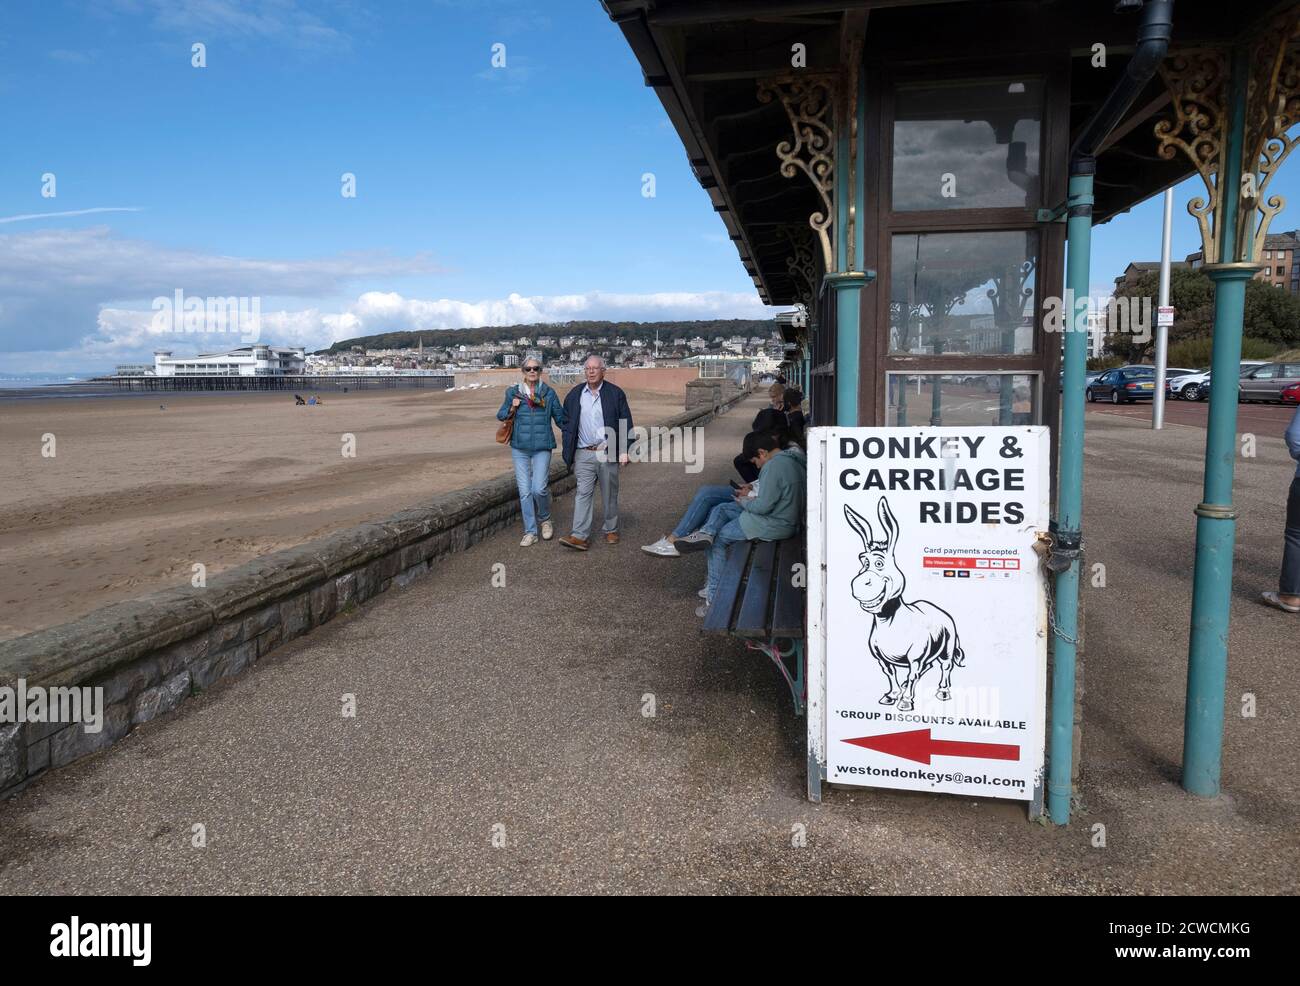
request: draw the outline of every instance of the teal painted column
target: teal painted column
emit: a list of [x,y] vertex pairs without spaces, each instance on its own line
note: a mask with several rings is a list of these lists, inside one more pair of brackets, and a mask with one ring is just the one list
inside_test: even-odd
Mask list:
[[862,288],[874,278],[874,272],[847,271],[842,273],[826,274],[825,281],[835,291],[836,313],[835,383],[836,389],[836,425],[851,427],[858,425],[858,404],[860,368],[860,296]]
[[[841,127],[836,142],[836,162],[834,171],[835,237],[834,248],[836,271],[825,274],[824,283],[834,289],[836,310],[835,384],[836,390],[836,425],[849,427],[859,425],[861,334],[860,316],[861,290],[875,278],[874,272],[860,269],[865,243],[865,233],[861,219],[865,205],[866,101],[865,72],[859,71],[853,103],[854,127]],[[853,217],[851,241],[849,219]]]
[[[1259,268],[1257,264],[1239,261],[1235,236],[1241,184],[1248,69],[1247,54],[1240,49],[1233,56],[1228,139],[1218,183],[1225,192],[1215,227],[1219,232],[1219,263],[1203,267],[1215,285],[1215,309],[1203,500],[1197,507],[1195,564],[1185,712],[1182,785],[1187,791],[1205,798],[1219,795],[1236,516],[1232,501],[1238,408],[1238,383],[1246,284]],[[1248,225],[1246,243],[1252,239],[1253,221]]]
[[1073,162],[1068,186],[1067,253],[1066,289],[1071,311],[1064,338],[1063,370],[1056,524],[1054,534],[1057,548],[1064,552],[1075,551],[1068,568],[1055,575],[1055,613],[1047,797],[1049,816],[1056,825],[1069,824],[1071,804],[1078,628],[1079,548],[1081,543],[1084,431],[1084,399],[1087,347],[1087,301],[1089,289],[1093,188],[1095,161],[1091,158]]

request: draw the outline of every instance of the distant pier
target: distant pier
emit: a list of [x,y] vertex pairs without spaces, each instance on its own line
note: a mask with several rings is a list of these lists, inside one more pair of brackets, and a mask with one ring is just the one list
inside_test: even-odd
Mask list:
[[294,391],[307,392],[412,388],[447,390],[454,386],[455,379],[453,374],[404,375],[348,375],[338,374],[320,375],[230,376],[199,374],[195,375],[139,376],[117,376],[96,378],[96,382],[112,383],[117,390],[132,392],[166,392],[189,391],[215,392],[236,391]]

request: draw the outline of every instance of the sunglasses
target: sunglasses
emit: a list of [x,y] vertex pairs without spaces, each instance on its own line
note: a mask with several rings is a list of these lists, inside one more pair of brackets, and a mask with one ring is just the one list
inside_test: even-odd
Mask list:
[[541,368],[540,366],[525,366],[523,368],[524,372],[540,372]]

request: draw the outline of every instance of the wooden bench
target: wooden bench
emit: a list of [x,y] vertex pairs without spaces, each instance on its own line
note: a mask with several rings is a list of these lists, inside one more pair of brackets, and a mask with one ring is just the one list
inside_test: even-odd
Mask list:
[[748,541],[736,543],[729,549],[721,579],[703,626],[704,632],[723,633],[744,639],[750,649],[764,652],[778,667],[790,688],[797,716],[804,714],[806,694],[805,634],[806,578],[804,541],[802,535],[781,541]]

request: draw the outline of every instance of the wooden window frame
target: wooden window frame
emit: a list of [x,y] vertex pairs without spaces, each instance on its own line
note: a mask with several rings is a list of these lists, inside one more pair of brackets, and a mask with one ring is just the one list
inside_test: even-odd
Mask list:
[[[887,372],[975,373],[1000,371],[1037,374],[1042,382],[1038,414],[1055,431],[1059,413],[1059,390],[1049,384],[1060,376],[1061,336],[1044,332],[1044,298],[1063,296],[1065,237],[1065,222],[1039,223],[1036,208],[1008,207],[894,212],[892,208],[893,136],[897,87],[901,85],[932,83],[973,83],[1036,79],[1042,82],[1039,155],[1040,206],[1049,209],[1064,203],[1068,179],[1069,53],[1064,50],[1057,55],[1025,60],[1020,71],[1007,73],[1005,63],[981,60],[933,65],[866,64],[868,99],[866,110],[867,133],[877,137],[878,153],[867,155],[865,179],[868,202],[875,207],[864,210],[865,266],[876,271],[875,289],[862,292],[859,421],[880,425],[887,424]],[[894,234],[1031,230],[1040,232],[1033,284],[1035,305],[1032,353],[1019,355],[1005,354],[893,355],[889,354],[889,317],[892,241]]]

